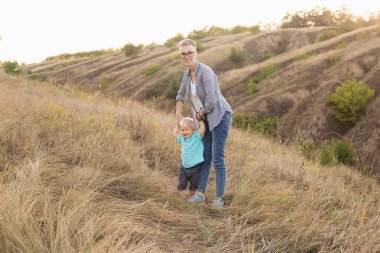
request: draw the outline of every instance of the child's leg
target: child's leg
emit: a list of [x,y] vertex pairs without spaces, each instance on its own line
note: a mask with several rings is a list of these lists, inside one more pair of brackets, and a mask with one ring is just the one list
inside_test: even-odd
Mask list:
[[187,197],[190,197],[194,195],[196,191],[197,190],[193,190],[189,189],[189,195],[188,193],[189,196]]
[[179,196],[184,199],[186,199],[188,198],[187,194],[188,195],[186,191],[185,191],[188,185],[188,180],[185,172],[183,167],[181,166],[180,170],[179,177],[177,185],[177,189],[179,190]]
[[189,181],[190,184],[189,189],[189,197],[193,196],[198,188],[199,180],[200,172],[199,174],[200,165],[197,165],[195,168],[190,171],[189,172],[190,176]]

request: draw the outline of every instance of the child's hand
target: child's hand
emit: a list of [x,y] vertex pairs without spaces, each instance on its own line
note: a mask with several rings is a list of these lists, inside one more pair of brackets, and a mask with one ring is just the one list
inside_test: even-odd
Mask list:
[[173,131],[173,134],[174,138],[178,139],[179,133],[179,122],[178,124]]

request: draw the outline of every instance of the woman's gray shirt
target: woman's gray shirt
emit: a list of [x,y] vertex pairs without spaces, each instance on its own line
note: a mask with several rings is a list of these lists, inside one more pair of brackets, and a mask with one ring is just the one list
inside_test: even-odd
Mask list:
[[[211,132],[220,122],[226,111],[227,112],[234,113],[231,107],[222,94],[219,87],[216,75],[211,68],[204,64],[197,61],[195,66],[196,80],[196,91],[199,98],[203,106],[203,110],[207,115],[207,119],[209,126]],[[176,101],[182,101],[184,104],[186,98],[191,102],[191,76],[189,68],[185,68],[184,74],[182,82],[176,97]]]

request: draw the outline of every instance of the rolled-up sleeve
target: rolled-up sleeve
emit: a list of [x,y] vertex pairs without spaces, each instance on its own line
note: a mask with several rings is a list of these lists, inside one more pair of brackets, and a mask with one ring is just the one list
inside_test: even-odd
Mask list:
[[176,101],[182,101],[184,104],[186,96],[185,81],[185,74],[184,76],[181,83],[180,87],[178,91],[178,93],[176,97]]
[[217,98],[216,99],[215,86],[217,85],[217,81],[214,73],[209,69],[208,70],[203,72],[202,75],[202,81],[204,90],[206,94],[206,97],[203,110],[206,113],[210,113],[214,108],[216,104]]

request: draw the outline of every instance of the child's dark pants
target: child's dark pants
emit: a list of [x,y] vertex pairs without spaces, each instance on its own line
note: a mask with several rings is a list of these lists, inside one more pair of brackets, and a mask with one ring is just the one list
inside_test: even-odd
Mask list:
[[188,184],[190,184],[189,189],[192,190],[196,190],[198,187],[199,180],[199,176],[200,164],[198,164],[194,166],[189,168],[185,168],[182,166],[181,165],[178,183],[177,188],[180,190],[184,190],[187,188]]

